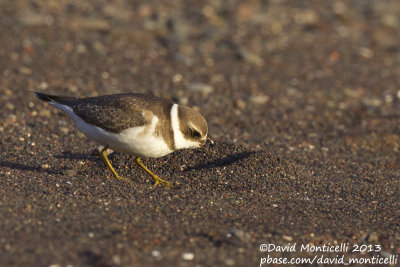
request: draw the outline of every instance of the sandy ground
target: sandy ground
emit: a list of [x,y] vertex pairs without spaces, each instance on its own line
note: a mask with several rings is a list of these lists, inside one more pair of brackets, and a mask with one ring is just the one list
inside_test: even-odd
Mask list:
[[[297,257],[352,258],[393,258],[400,253],[400,123],[400,36],[400,1],[177,1],[70,1],[2,1],[0,6],[0,266],[259,266],[262,258]],[[109,157],[120,174],[133,180],[128,183],[114,179],[95,152],[96,144],[83,136],[64,113],[34,98],[32,90],[81,97],[123,92],[141,92],[169,98],[180,104],[197,107],[209,122],[210,133],[215,142],[197,150],[181,150],[160,159],[143,159],[153,171],[176,185],[175,190],[157,186],[135,164],[131,157],[115,152]],[[344,252],[300,252],[301,245],[320,246],[348,244],[350,248]],[[260,252],[260,244],[297,245],[294,252]],[[367,245],[372,251],[356,252],[354,245]]]

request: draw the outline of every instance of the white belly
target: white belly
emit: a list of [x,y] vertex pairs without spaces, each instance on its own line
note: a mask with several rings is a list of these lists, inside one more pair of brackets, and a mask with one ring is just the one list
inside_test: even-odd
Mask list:
[[153,135],[156,126],[158,122],[158,118],[155,115],[150,125],[130,128],[117,134],[108,132],[96,126],[87,123],[78,116],[73,113],[71,108],[56,103],[55,105],[68,113],[75,122],[79,130],[83,132],[86,136],[104,146],[108,145],[110,149],[136,156],[153,157],[155,158],[163,156],[173,152],[168,146],[161,136],[157,136]]

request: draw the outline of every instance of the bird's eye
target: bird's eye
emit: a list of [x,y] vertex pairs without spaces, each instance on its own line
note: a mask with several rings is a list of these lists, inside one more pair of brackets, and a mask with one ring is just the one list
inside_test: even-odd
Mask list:
[[191,136],[195,138],[199,138],[201,135],[199,132],[193,129],[191,129]]

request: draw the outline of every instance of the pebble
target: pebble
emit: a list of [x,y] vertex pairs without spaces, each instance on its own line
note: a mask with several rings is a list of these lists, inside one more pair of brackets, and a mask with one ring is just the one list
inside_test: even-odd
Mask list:
[[368,107],[376,108],[381,106],[382,104],[382,102],[379,98],[375,97],[368,97],[370,98],[365,98],[361,100],[363,104],[367,106]]
[[63,172],[66,176],[71,177],[76,175],[77,173],[77,171],[73,169],[65,169]]
[[228,266],[235,266],[235,262],[232,258],[228,258],[230,259],[225,260],[225,264]]
[[59,129],[61,133],[66,134],[68,134],[70,129],[67,127],[60,127]]
[[232,229],[230,232],[231,235],[234,236],[240,240],[241,242],[246,243],[250,242],[251,240],[251,236],[250,234],[243,231],[244,230],[236,229]]
[[183,78],[182,74],[176,74],[172,77],[172,81],[175,83],[181,82],[183,79]]
[[213,87],[209,85],[201,83],[191,83],[193,84],[189,84],[186,88],[191,91],[194,92],[200,92],[204,94],[209,94],[213,92]]
[[283,235],[282,238],[286,241],[290,242],[294,240],[293,239],[291,236]]
[[297,23],[301,25],[314,25],[318,23],[319,17],[317,13],[312,10],[300,10],[295,14],[294,18],[296,22]]
[[369,234],[368,238],[368,242],[375,242],[379,241],[379,235],[378,237],[377,233],[373,232],[374,233]]
[[49,168],[49,164],[42,164],[40,167],[43,169],[48,169]]
[[395,14],[384,14],[381,19],[382,24],[388,27],[394,28],[395,29],[399,27],[400,23],[399,19],[398,18]]
[[246,102],[240,99],[239,99],[235,101],[235,107],[236,107],[241,110],[245,109],[246,105]]
[[161,255],[160,251],[156,250],[153,250],[151,253],[152,256],[157,258],[161,256]]
[[121,262],[121,257],[118,255],[114,255],[112,258],[113,263],[117,265],[120,265],[122,261]]
[[257,96],[251,96],[249,100],[252,104],[258,105],[262,105],[268,102],[270,98],[268,97],[270,96],[263,95],[259,95]]
[[384,257],[387,258],[391,258],[389,257],[394,255],[390,252],[386,251],[382,251],[380,254]]
[[30,75],[31,75],[33,71],[29,68],[27,67],[21,67],[18,69],[21,74]]
[[39,88],[42,90],[44,90],[48,88],[48,83],[46,82],[42,82],[39,84]]
[[257,54],[249,50],[245,49],[241,49],[239,52],[239,54],[246,62],[257,66],[261,66],[264,64],[264,60]]
[[15,109],[15,106],[11,103],[7,102],[5,105],[6,109],[10,110],[11,111]]
[[372,58],[374,54],[373,50],[369,48],[365,47],[361,47],[359,52],[361,56],[362,56],[366,58]]
[[95,41],[93,44],[94,49],[98,52],[98,53],[103,54],[106,52],[106,48],[103,43],[99,41]]
[[77,45],[76,48],[77,53],[82,54],[86,53],[87,51],[87,47],[83,44],[81,43]]
[[179,61],[183,63],[187,66],[192,66],[193,64],[193,59],[191,57],[187,56],[182,53],[177,53],[175,56],[175,58]]
[[69,92],[74,93],[76,93],[78,91],[78,87],[75,85],[69,85],[67,88]]
[[194,259],[194,254],[189,252],[184,252],[186,253],[182,253],[182,256],[183,260],[190,261]]
[[51,115],[51,111],[48,109],[44,108],[39,111],[39,116],[46,117],[50,117]]

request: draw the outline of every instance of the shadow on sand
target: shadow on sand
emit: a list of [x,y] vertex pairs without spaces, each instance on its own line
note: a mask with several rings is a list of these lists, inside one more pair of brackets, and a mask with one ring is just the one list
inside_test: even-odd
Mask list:
[[185,171],[197,170],[204,169],[219,167],[230,165],[237,161],[241,160],[250,156],[250,155],[256,153],[254,152],[242,152],[244,153],[239,153],[227,156],[227,157],[222,158],[218,159],[214,159],[210,161],[187,168],[186,169]]

